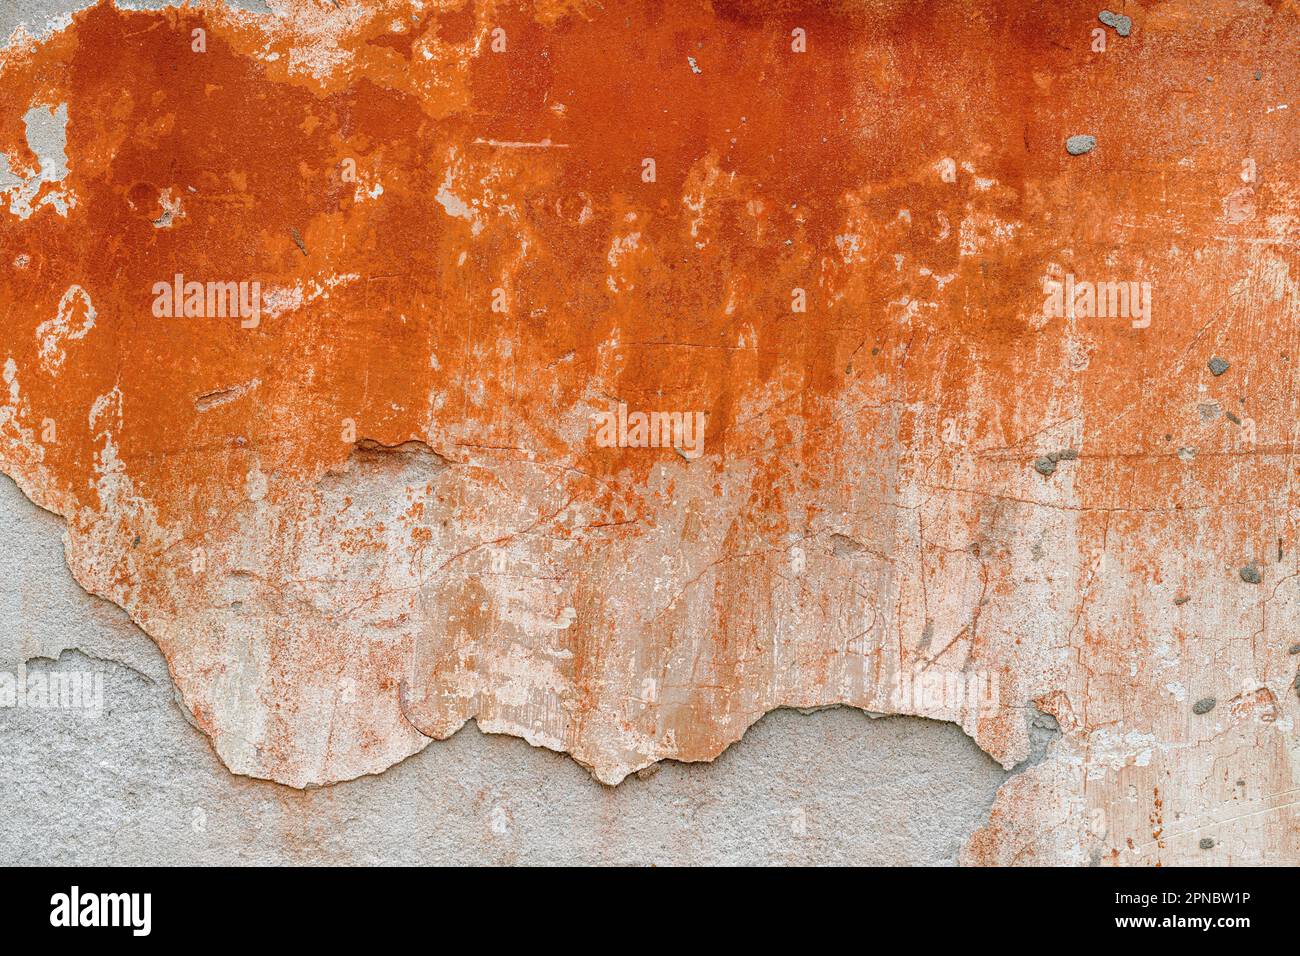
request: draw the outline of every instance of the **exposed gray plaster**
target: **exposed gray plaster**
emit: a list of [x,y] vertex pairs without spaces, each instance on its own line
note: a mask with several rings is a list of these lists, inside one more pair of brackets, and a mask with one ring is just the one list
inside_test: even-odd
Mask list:
[[[67,24],[73,13],[96,5],[99,0],[0,0],[0,50],[7,45],[15,29],[21,26],[25,32],[39,39]],[[116,0],[116,5],[124,9],[142,10],[159,9],[184,5],[183,0]],[[228,6],[256,13],[269,14],[274,13],[266,0],[224,0]]]
[[995,791],[1007,775],[954,725],[912,718],[872,718],[852,709],[772,713],[711,764],[668,764],[612,789],[596,782],[572,760],[512,737],[485,736],[472,725],[380,775],[307,792],[229,774],[181,712],[159,651],[116,607],[82,592],[63,563],[60,520],[30,504],[8,477],[0,477],[0,577],[9,584],[0,600],[0,669],[102,673],[105,712],[97,719],[75,711],[0,708],[0,864],[291,863],[825,863],[952,864],[969,834],[986,820]]

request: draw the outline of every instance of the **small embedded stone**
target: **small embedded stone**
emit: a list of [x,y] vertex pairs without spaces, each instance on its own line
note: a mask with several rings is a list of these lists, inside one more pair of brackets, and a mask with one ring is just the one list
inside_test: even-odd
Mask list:
[[1293,655],[1300,654],[1300,643],[1295,643],[1297,644],[1292,644],[1288,650],[1289,655]]
[[1249,584],[1256,585],[1262,583],[1262,575],[1256,563],[1253,562],[1239,570],[1239,574],[1242,581]]
[[1190,597],[1185,595],[1180,595],[1174,599],[1173,603],[1177,606],[1184,605],[1190,601]]
[[1215,377],[1222,376],[1230,367],[1230,363],[1221,357],[1215,356],[1210,359],[1208,363],[1208,368]]
[[1106,10],[1101,12],[1098,16],[1099,21],[1106,25],[1115,29],[1119,36],[1124,37],[1129,36],[1131,32],[1132,22],[1130,17]]
[[1193,712],[1198,715],[1203,715],[1213,710],[1217,702],[1215,698],[1211,697],[1207,697],[1199,700],[1192,707]]
[[1097,146],[1097,141],[1095,137],[1091,135],[1082,134],[1069,137],[1066,141],[1066,150],[1071,155],[1080,155],[1085,154],[1093,150]]
[[[1042,473],[1049,476],[1055,469],[1056,464],[1062,461],[1071,461],[1075,460],[1080,456],[1076,449],[1064,449],[1066,450],[1054,451],[1049,453],[1036,460],[1035,467]],[[1039,466],[1039,462],[1048,462],[1052,467],[1047,470]]]
[[1211,849],[1215,846],[1215,841],[1211,838],[1200,838],[1199,845],[1200,849],[1206,850]]
[[1034,461],[1033,466],[1040,474],[1046,477],[1050,477],[1055,471],[1057,467],[1057,463],[1051,456],[1043,456],[1038,458]]

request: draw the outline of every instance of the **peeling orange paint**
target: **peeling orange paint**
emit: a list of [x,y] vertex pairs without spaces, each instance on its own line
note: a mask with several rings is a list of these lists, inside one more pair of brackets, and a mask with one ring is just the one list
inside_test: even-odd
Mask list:
[[[1300,592],[1294,512],[1297,190],[1300,30],[1285,7],[1207,0],[1127,6],[1132,35],[1102,29],[1093,6],[879,2],[331,3],[272,0],[273,18],[206,3],[159,11],[123,11],[105,0],[42,40],[18,37],[1,54],[0,290],[0,463],[35,501],[67,518],[69,566],[86,589],[119,603],[161,645],[186,705],[232,770],[301,786],[378,772],[468,721],[571,754],[609,784],[660,759],[711,760],[772,707],[838,704],[956,721],[1007,768],[1031,753],[1025,708],[1033,701],[1063,732],[1047,756],[1008,781],[970,862],[1192,862],[1205,827],[1242,834],[1222,845],[1242,860],[1300,860],[1294,638]],[[619,408],[707,416],[700,458],[666,446],[603,447],[592,422]],[[183,282],[245,284],[257,313],[160,318],[155,300]],[[1044,308],[1053,283],[1133,283],[1133,310]],[[66,114],[66,170],[42,157],[27,116],[46,136]],[[1234,703],[1200,716],[1190,704],[1205,695]],[[1067,137],[1094,135],[1096,148],[1070,156]]]

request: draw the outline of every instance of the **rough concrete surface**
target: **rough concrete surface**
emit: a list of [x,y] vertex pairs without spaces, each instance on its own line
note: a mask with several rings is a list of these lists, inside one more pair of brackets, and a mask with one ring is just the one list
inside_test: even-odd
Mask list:
[[[1181,0],[1125,5],[886,0],[412,0],[66,4],[29,0],[7,7],[0,61],[0,466],[30,500],[65,520],[65,563],[84,590],[121,608],[160,650],[173,687],[112,609],[37,590],[16,600],[45,609],[9,652],[40,700],[102,658],[124,701],[170,700],[231,773],[292,788],[201,774],[206,786],[306,800],[365,800],[463,748],[576,776],[577,766],[461,730],[467,723],[566,755],[605,785],[565,812],[647,799],[626,812],[674,828],[647,794],[764,786],[744,772],[874,739],[865,752],[941,777],[919,743],[966,768],[939,803],[963,803],[942,835],[910,816],[889,852],[969,863],[1158,864],[1300,862],[1300,677],[1289,649],[1300,626],[1300,528],[1295,511],[1300,210],[1300,19],[1292,2]],[[40,704],[15,710],[22,757],[46,754]],[[97,653],[73,619],[89,606],[122,653]],[[811,792],[846,785],[854,757],[829,757]],[[956,727],[1006,774],[985,818],[987,772]],[[839,707],[952,722],[921,724],[836,710],[803,719],[787,710]],[[890,814],[854,808],[865,833]],[[628,777],[673,760],[651,781]]]
[[713,764],[665,763],[658,772],[613,788],[598,783],[568,758],[506,736],[481,734],[473,724],[379,775],[306,791],[231,775],[217,759],[204,735],[186,723],[158,648],[110,603],[88,596],[72,579],[63,560],[61,520],[32,506],[9,479],[0,478],[0,579],[14,585],[4,596],[0,667],[103,673],[103,712],[0,710],[0,864],[532,864],[954,864],[971,832],[985,823],[996,791],[1007,775],[953,724],[903,717],[872,718],[843,707],[804,715],[787,709],[767,716]]

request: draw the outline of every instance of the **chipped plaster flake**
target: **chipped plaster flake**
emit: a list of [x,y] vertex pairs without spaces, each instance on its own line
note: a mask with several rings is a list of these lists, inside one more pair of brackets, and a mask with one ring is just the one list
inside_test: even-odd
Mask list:
[[30,412],[30,403],[23,399],[17,364],[9,355],[0,371],[0,380],[6,385],[7,401],[0,408],[0,440],[22,450],[33,458],[33,472],[44,457],[44,448],[36,439],[35,429],[23,426]]
[[260,379],[255,378],[245,382],[207,392],[195,398],[195,408],[200,412],[206,412],[238,400],[256,390],[261,383]]
[[962,219],[959,225],[959,255],[964,256],[973,256],[984,253],[989,245],[1001,245],[1013,238],[1020,227],[1019,223],[1005,221],[987,214],[973,214]]
[[163,229],[172,228],[178,220],[185,218],[186,214],[183,210],[180,195],[173,195],[173,188],[167,187],[159,197],[159,202],[162,208],[161,216],[152,222],[156,228]]
[[929,268],[922,267],[917,270],[919,275],[932,279],[935,283],[938,291],[942,291],[943,287],[958,277],[956,273],[950,273],[946,275],[936,275]]
[[858,259],[862,245],[862,240],[860,236],[852,234],[835,236],[835,243],[841,254],[845,264],[850,264]]
[[979,176],[973,163],[968,161],[961,164],[961,168],[972,177],[972,182],[975,188],[980,191],[985,191],[990,189],[997,184],[996,180],[991,178]]
[[[483,230],[483,224],[479,216],[478,210],[466,203],[454,194],[451,189],[456,172],[455,166],[449,166],[447,170],[443,181],[434,197],[437,202],[441,205],[448,216],[464,219],[471,223],[471,234],[476,236]],[[452,158],[454,162],[455,157],[453,152]]]
[[101,422],[104,428],[120,423],[122,395],[120,388],[115,386],[112,390],[95,398],[90,407],[88,415],[88,423],[92,434],[100,435]]
[[11,356],[6,358],[3,370],[3,380],[8,389],[9,399],[8,403],[11,409],[18,405],[20,393],[20,388],[17,376],[17,365]]
[[631,290],[635,284],[631,281],[632,263],[624,264],[624,259],[632,259],[632,254],[638,250],[641,237],[641,232],[631,232],[626,234],[612,238],[606,258],[610,269],[607,284],[611,292],[617,294],[620,290]]
[[95,327],[96,311],[88,293],[80,285],[71,285],[59,300],[56,316],[37,326],[35,333],[40,344],[39,353],[42,366],[47,373],[54,374],[60,371],[66,358],[64,344],[83,339]]
[[484,145],[501,148],[516,149],[543,149],[558,148],[563,149],[568,148],[568,144],[554,143],[548,137],[538,141],[514,141],[478,138],[473,141],[475,145]]
[[[369,8],[365,5],[337,4],[327,6],[291,0],[267,0],[275,14],[273,18],[257,17],[257,28],[267,30],[275,46],[288,49],[288,66],[291,73],[300,74],[322,81],[347,70],[353,59],[348,38],[367,28],[374,28],[383,10]],[[240,16],[234,12],[225,12],[225,17]]]
[[275,319],[299,310],[308,305],[322,299],[328,300],[333,290],[360,281],[362,277],[357,273],[341,274],[336,273],[324,278],[316,277],[298,280],[292,287],[278,286],[263,290],[261,314],[264,318]]
[[38,158],[38,168],[29,174],[13,169],[13,157],[0,152],[0,194],[8,193],[10,213],[21,219],[27,219],[46,204],[52,206],[60,216],[67,217],[69,209],[75,205],[75,197],[65,189],[45,187],[65,181],[68,174],[68,158],[66,153],[68,106],[64,102],[56,107],[34,106],[23,115],[27,147]]
[[[9,37],[0,36],[0,49],[8,48],[28,48],[34,46],[36,42],[70,27],[73,21],[71,12],[47,13],[40,19],[17,23]],[[30,12],[24,11],[24,15],[31,16]]]
[[368,199],[374,201],[384,194],[384,190],[382,183],[377,178],[372,182],[363,179],[359,181],[354,198],[355,202],[361,202]]

